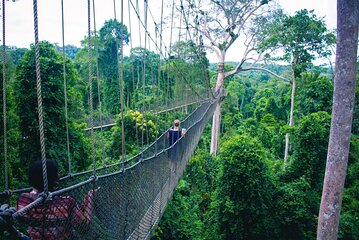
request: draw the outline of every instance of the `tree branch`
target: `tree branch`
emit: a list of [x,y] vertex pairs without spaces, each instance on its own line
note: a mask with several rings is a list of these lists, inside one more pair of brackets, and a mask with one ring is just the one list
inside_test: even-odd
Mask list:
[[235,74],[241,70],[243,68],[241,68],[243,64],[243,63],[246,61],[242,59],[242,61],[232,70],[224,73],[224,78],[228,77]]
[[287,82],[289,82],[292,80],[283,77],[267,69],[259,67],[251,67],[249,68],[243,68],[240,70],[245,71],[256,70],[260,70],[266,72]]

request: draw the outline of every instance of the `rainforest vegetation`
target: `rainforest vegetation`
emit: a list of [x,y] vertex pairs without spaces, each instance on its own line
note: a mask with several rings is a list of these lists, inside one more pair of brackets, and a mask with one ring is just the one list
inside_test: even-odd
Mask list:
[[[329,142],[334,86],[334,69],[326,62],[314,65],[313,60],[330,56],[330,49],[335,43],[335,35],[326,28],[324,21],[308,10],[301,10],[291,17],[281,12],[281,20],[276,22],[270,28],[258,30],[258,51],[263,54],[263,62],[235,62],[226,62],[222,67],[224,72],[234,72],[226,77],[222,87],[227,90],[221,105],[220,138],[217,154],[210,154],[211,142],[211,122],[206,128],[195,153],[191,159],[152,237],[157,240],[214,239],[315,239]],[[123,135],[126,156],[132,156],[138,153],[169,127],[175,118],[184,119],[199,103],[160,113],[164,109],[209,97],[218,82],[218,63],[210,63],[206,56],[205,47],[190,40],[183,40],[173,43],[171,55],[166,61],[158,52],[139,47],[131,49],[130,54],[119,60],[120,45],[130,45],[131,36],[128,27],[115,20],[108,20],[90,40],[94,47],[89,51],[84,38],[81,47],[68,45],[64,47],[45,41],[39,43],[42,84],[44,123],[47,157],[58,161],[62,176],[91,169],[93,165],[91,158],[90,111],[89,97],[93,95],[94,126],[115,123],[114,126],[94,131],[95,155],[97,167],[121,161]],[[6,133],[9,185],[10,189],[27,187],[27,171],[31,163],[41,158],[37,114],[35,62],[35,47],[28,48],[6,47],[5,69],[6,85],[0,87],[6,89],[6,102],[1,91],[0,106],[6,106]],[[359,101],[357,98],[354,108],[350,151],[338,235],[340,239],[359,239]],[[91,95],[88,86],[88,53],[93,56],[91,61],[93,86]],[[1,191],[5,185],[4,164],[1,164],[0,179]],[[0,132],[4,132],[4,111],[0,115]],[[280,47],[282,55],[272,55],[267,52]],[[1,148],[1,159],[5,159],[5,151]],[[123,105],[118,94],[123,94]],[[1,147],[6,140],[1,136]],[[257,19],[259,24],[263,24],[263,19]],[[122,76],[124,85],[118,83]],[[123,122],[125,133],[120,129]],[[67,140],[71,144],[67,150]],[[64,87],[64,74],[67,82]],[[63,52],[67,55],[64,61]],[[70,155],[71,166],[68,161]]]

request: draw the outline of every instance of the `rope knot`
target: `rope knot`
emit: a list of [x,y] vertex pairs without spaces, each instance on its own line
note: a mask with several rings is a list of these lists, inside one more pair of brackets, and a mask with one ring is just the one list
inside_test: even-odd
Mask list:
[[43,192],[39,194],[37,198],[39,199],[42,198],[42,202],[41,200],[42,203],[49,197],[50,193],[47,193]]
[[93,175],[89,178],[91,181],[95,181],[94,182],[98,180],[98,176],[97,175]]

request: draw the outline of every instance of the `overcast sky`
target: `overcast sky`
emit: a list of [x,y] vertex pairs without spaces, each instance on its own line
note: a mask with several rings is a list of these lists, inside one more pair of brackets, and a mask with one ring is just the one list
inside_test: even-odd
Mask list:
[[[6,5],[6,45],[22,47],[28,47],[34,41],[32,3],[34,2],[30,0],[18,0],[15,3],[10,1]],[[70,44],[80,46],[80,42],[87,34],[87,0],[64,0],[65,18],[65,44]],[[40,40],[45,40],[62,45],[61,22],[61,0],[38,0],[39,30],[39,36]],[[314,10],[316,15],[324,18],[330,30],[336,28],[336,0],[276,0],[288,14],[292,15],[298,10],[303,9]],[[103,25],[104,21],[114,17],[114,9],[113,0],[96,0],[95,3],[97,31]],[[160,18],[161,0],[149,0],[149,8],[151,11],[148,15],[148,26],[150,30],[155,28],[153,22],[159,22]],[[124,22],[129,28],[128,1],[124,1]],[[131,26],[133,30],[138,32],[139,26],[134,13],[131,14]],[[235,55],[228,52],[227,60],[233,61],[237,60]],[[117,18],[121,19],[120,6],[120,1],[117,1]],[[134,39],[133,45],[135,46],[141,40],[143,45],[144,39]],[[214,55],[208,54],[209,59],[214,61]],[[143,6],[139,6],[141,13],[143,15]],[[143,1],[131,0],[136,5],[136,1],[142,3]],[[154,30],[151,34],[154,39]],[[172,3],[168,0],[164,2]],[[133,9],[130,4],[130,9]]]

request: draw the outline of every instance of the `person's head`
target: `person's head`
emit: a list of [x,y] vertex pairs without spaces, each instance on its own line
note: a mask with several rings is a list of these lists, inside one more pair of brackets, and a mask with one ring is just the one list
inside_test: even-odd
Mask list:
[[[42,161],[35,161],[29,170],[29,182],[31,186],[41,192],[44,190],[43,174],[42,169]],[[53,191],[58,187],[59,177],[59,170],[56,162],[52,160],[47,160],[46,163],[47,170],[48,188],[49,191]]]
[[174,119],[173,126],[175,127],[179,127],[180,125],[180,120],[176,119],[175,121]]

